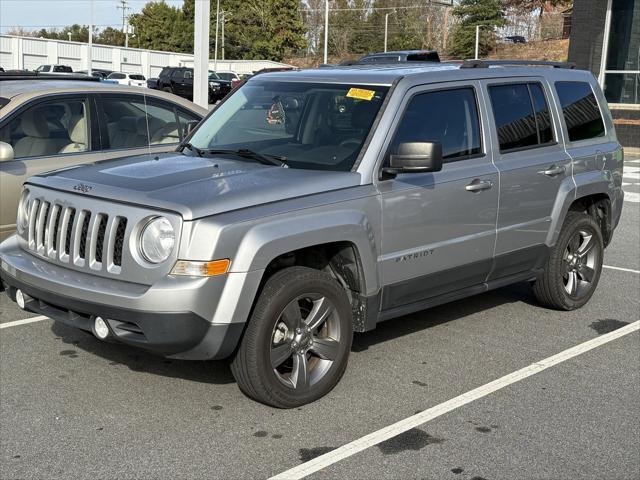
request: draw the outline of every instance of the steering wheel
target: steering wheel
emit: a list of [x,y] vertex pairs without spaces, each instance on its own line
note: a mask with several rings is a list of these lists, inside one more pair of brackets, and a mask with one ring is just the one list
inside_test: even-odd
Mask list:
[[351,139],[346,139],[340,142],[339,145],[341,147],[354,149],[360,146],[362,140],[354,138],[349,138]]

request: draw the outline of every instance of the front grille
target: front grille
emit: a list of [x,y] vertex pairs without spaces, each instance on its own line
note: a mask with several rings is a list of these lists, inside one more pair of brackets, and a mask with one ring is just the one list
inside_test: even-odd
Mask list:
[[29,209],[28,244],[29,249],[49,258],[81,267],[87,265],[93,270],[107,270],[112,273],[120,273],[127,219],[121,216],[110,216],[101,212],[95,212],[85,209],[78,209],[42,199],[35,199],[30,202]]
[[122,262],[122,257],[124,242],[125,231],[127,226],[127,219],[119,216],[119,222],[115,232],[114,247],[113,261],[115,266],[121,266]]

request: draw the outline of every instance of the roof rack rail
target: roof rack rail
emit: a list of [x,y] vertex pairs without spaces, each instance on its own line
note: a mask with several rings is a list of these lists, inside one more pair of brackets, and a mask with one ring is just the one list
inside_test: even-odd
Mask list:
[[0,72],[0,81],[5,80],[5,81],[12,80],[65,80],[99,82],[99,78],[82,74],[50,74],[30,71],[18,70]]
[[472,60],[466,60],[461,64],[460,68],[487,68],[491,66],[543,66],[566,69],[574,69],[576,64],[569,62],[543,61],[531,60],[478,60],[474,59]]

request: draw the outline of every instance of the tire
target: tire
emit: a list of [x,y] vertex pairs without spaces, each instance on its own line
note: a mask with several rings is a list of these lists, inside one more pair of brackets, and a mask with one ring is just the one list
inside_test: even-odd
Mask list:
[[569,212],[562,227],[557,243],[552,249],[542,274],[533,285],[533,290],[539,302],[544,306],[560,310],[575,310],[586,304],[593,294],[597,286],[602,269],[604,246],[602,234],[598,223],[589,215],[579,212]]
[[351,307],[344,289],[333,277],[320,271],[304,267],[290,267],[277,272],[266,282],[259,296],[239,347],[231,365],[231,369],[241,391],[251,398],[268,405],[279,408],[292,408],[315,401],[330,392],[340,380],[347,366],[353,336]]

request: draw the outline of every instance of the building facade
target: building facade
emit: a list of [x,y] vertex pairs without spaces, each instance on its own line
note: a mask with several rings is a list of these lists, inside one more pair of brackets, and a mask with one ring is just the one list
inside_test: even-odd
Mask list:
[[573,5],[572,24],[569,51],[569,61],[574,62],[578,68],[590,69],[597,78],[604,91],[612,112],[620,141],[629,150],[640,149],[640,0],[576,0]]

